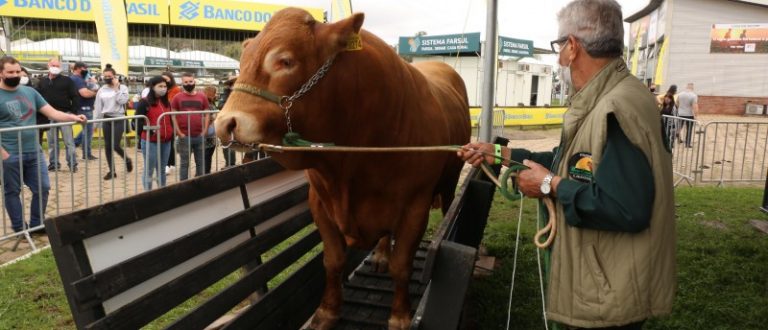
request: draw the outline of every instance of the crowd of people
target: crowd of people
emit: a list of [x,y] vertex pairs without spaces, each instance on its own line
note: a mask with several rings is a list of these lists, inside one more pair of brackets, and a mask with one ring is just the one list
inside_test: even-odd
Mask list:
[[[685,90],[678,94],[677,91],[677,85],[672,84],[664,94],[660,94],[656,93],[657,84],[650,84],[649,89],[656,97],[657,105],[662,115],[667,116],[662,118],[662,125],[665,135],[665,142],[670,148],[674,148],[676,144],[682,144],[687,148],[693,148],[693,129],[694,121],[699,112],[698,101],[698,97],[694,91],[694,83],[688,83]],[[682,130],[685,130],[685,140],[680,135]]]
[[[14,57],[4,56],[0,63],[0,128],[15,128],[75,121],[83,124],[83,129],[75,136],[71,124],[42,128],[38,127],[1,134],[3,163],[2,171],[5,206],[10,217],[13,230],[17,232],[40,226],[46,207],[50,185],[49,172],[63,170],[59,157],[62,141],[67,168],[73,173],[77,173],[79,161],[93,161],[105,156],[107,171],[104,180],[113,180],[122,167],[127,174],[134,170],[134,162],[123,148],[125,133],[135,126],[138,146],[144,159],[143,187],[149,191],[155,182],[164,187],[177,152],[180,158],[179,179],[189,179],[190,155],[194,157],[196,177],[210,172],[216,143],[212,114],[203,111],[220,109],[225,103],[235,78],[227,80],[221,99],[213,85],[198,92],[194,73],[183,73],[181,88],[176,84],[173,73],[167,72],[149,79],[144,90],[132,100],[127,86],[121,82],[118,72],[108,63],[98,78],[92,75],[86,63],[76,62],[70,66],[70,75],[63,74],[61,61],[57,58],[48,60],[48,72],[33,85],[28,73]],[[22,182],[28,186],[33,194],[30,206],[29,222],[24,222],[20,195]],[[103,131],[104,155],[94,154],[93,140],[95,127]],[[135,115],[145,115],[149,122],[123,120],[129,107],[135,108]],[[235,152],[224,148],[224,158],[227,167],[235,165]],[[46,164],[42,144],[47,130],[48,163]],[[114,161],[114,152],[123,159],[123,165],[117,167]],[[198,111],[193,114],[183,115],[173,114],[180,111]],[[92,119],[117,119],[92,123]],[[82,157],[77,157],[77,147],[82,147]]]

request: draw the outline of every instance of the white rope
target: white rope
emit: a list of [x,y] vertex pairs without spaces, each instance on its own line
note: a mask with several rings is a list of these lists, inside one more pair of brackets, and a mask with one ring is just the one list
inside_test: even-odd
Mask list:
[[[538,271],[539,275],[540,287],[542,306],[543,319],[544,323],[544,328],[547,330],[549,329],[548,326],[546,309],[545,294],[544,289],[542,268],[541,261],[540,249],[536,249],[537,257]],[[540,215],[540,205],[535,209],[537,210],[536,219],[536,225],[538,230],[538,226]],[[542,202],[540,200],[539,204]]]
[[526,198],[520,198],[519,215],[518,219],[514,253],[513,262],[513,269],[510,288],[508,307],[508,312],[507,319],[506,330],[510,330],[511,314],[512,304],[515,279],[518,251],[520,239],[520,234],[521,224],[523,213],[523,200]]

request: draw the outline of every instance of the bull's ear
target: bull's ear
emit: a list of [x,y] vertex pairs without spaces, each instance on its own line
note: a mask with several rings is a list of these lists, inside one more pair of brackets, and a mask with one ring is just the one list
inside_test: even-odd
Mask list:
[[359,33],[363,23],[364,19],[364,13],[356,13],[351,16],[347,18],[332,24],[333,34],[334,38],[333,42],[340,48],[346,48],[348,40],[355,35]]
[[247,48],[248,44],[251,42],[252,38],[248,38],[243,41],[242,46],[243,49]]

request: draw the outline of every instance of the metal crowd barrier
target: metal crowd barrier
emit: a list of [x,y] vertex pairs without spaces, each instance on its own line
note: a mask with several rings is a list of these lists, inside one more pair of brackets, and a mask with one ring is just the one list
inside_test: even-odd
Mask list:
[[[37,161],[42,163],[45,170],[39,169],[38,178],[45,172],[48,176],[50,184],[47,206],[40,202],[37,207],[43,215],[41,221],[48,217],[53,217],[135,195],[144,191],[141,181],[144,171],[144,155],[138,147],[139,138],[135,129],[139,120],[147,123],[147,116],[128,116],[124,117],[89,120],[98,127],[94,131],[91,143],[92,154],[98,158],[90,161],[82,153],[82,146],[75,147],[75,156],[77,163],[77,171],[73,172],[67,165],[67,158],[61,138],[53,147],[54,153],[58,153],[58,161],[61,165],[58,170],[48,171],[50,152],[47,141],[47,134],[38,134],[42,130],[50,132],[50,128],[72,126],[75,136],[83,125],[72,122],[0,129],[0,135],[15,134],[20,141],[22,130],[36,130],[35,141],[41,148],[42,152],[37,155]],[[15,233],[11,227],[10,217],[6,211],[5,193],[2,194],[2,230],[0,234],[0,242],[11,239],[18,239],[11,250],[15,250],[23,239],[30,243],[31,250],[38,250],[29,233],[43,229],[42,225],[29,228],[32,193],[21,180],[22,189],[20,194],[22,207],[22,218],[25,223],[25,230]],[[125,128],[124,134],[118,138],[124,151],[124,155],[132,160],[132,171],[128,172],[128,165],[116,152],[112,151],[113,169],[109,168],[106,161],[104,128],[108,125],[113,129],[121,123]],[[217,171],[233,163],[225,164],[224,155],[218,139],[213,139],[211,147],[215,150],[210,166],[210,172]],[[177,112],[164,114],[165,117],[189,114],[214,114],[218,111],[201,111],[199,112]],[[231,160],[239,164],[243,158],[243,153],[231,151]],[[179,182],[178,170],[172,175],[167,175],[167,185]],[[112,171],[116,176],[105,180],[106,174]],[[194,175],[194,167],[190,166],[190,177]],[[42,181],[38,180],[38,190],[42,189]],[[5,185],[2,175],[0,175],[0,184]],[[0,173],[4,173],[2,165],[0,162]],[[165,168],[159,174],[165,175]],[[254,158],[262,158],[262,154]]]
[[499,137],[505,136],[504,134],[505,110],[500,110],[494,109],[492,116],[492,135],[495,136],[501,136]]
[[673,170],[677,178],[675,186],[684,181],[691,185],[702,183],[715,183],[719,186],[729,182],[763,182],[766,178],[766,164],[768,149],[768,123],[716,121],[704,124],[695,120],[671,116],[663,116],[662,120],[668,145],[673,154]]

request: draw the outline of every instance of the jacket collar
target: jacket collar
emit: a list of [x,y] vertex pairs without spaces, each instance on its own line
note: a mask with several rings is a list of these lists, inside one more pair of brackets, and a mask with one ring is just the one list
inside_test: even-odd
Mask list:
[[564,115],[564,126],[563,124],[564,137],[570,142],[581,123],[603,97],[630,74],[622,58],[618,58],[607,64],[593,77],[589,80],[583,88],[569,99],[569,109]]

